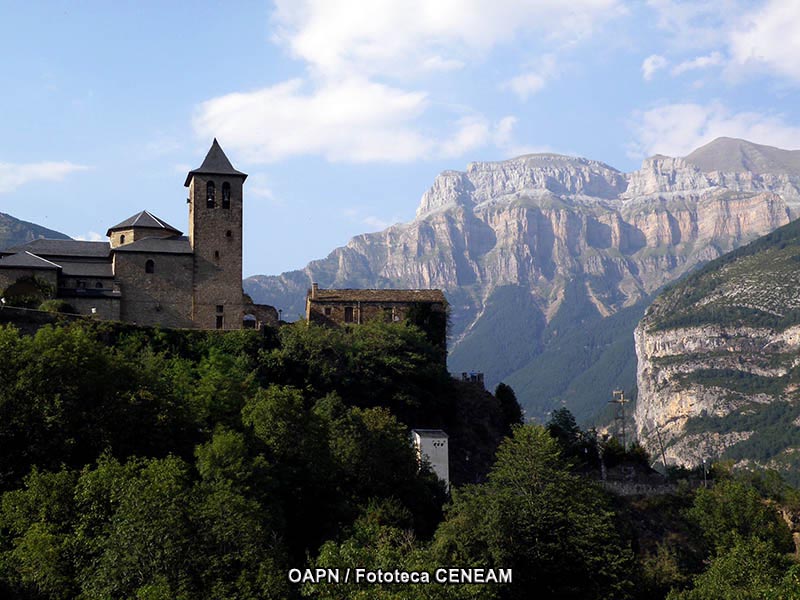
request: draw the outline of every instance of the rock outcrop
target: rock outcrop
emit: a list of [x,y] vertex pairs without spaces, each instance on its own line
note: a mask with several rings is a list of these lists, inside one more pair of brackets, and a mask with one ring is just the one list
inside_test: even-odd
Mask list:
[[[357,236],[322,260],[312,262],[304,269],[274,277],[258,276],[245,280],[246,291],[257,301],[282,307],[286,316],[300,315],[306,290],[314,280],[324,287],[432,287],[444,289],[452,305],[451,370],[484,370],[490,386],[503,379],[513,386],[532,417],[544,415],[556,402],[556,397],[569,397],[569,379],[561,372],[558,384],[543,386],[540,366],[530,366],[549,352],[553,341],[575,327],[593,328],[604,318],[645,301],[662,286],[690,270],[788,222],[800,209],[800,169],[796,175],[708,172],[684,159],[658,156],[645,160],[641,169],[628,175],[598,161],[550,154],[535,154],[499,162],[472,162],[464,172],[448,171],[439,175],[421,200],[415,221],[393,226],[381,232]],[[571,408],[581,417],[588,417],[610,392],[598,389],[596,398],[586,399],[582,393]],[[596,349],[589,349],[581,368],[598,360]],[[618,380],[633,377],[633,368],[625,366],[625,372],[609,374]],[[625,341],[630,362],[618,360],[614,364],[632,364],[633,342]],[[572,378],[582,373],[571,364]],[[630,340],[632,328],[623,333]]]

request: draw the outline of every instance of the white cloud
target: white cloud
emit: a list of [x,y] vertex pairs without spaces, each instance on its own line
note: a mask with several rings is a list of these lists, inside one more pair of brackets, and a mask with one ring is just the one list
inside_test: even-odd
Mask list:
[[728,43],[732,61],[732,69],[767,68],[775,74],[786,77],[795,81],[800,81],[800,62],[797,57],[800,53],[800,3],[794,0],[772,0],[762,7],[745,14],[737,27],[730,32]]
[[458,128],[451,138],[445,140],[440,144],[437,154],[446,158],[460,157],[467,152],[483,146],[491,139],[491,128],[489,122],[484,118],[480,116],[470,116],[459,119]]
[[675,66],[671,71],[673,76],[677,76],[689,71],[704,69],[716,66],[719,66],[723,64],[723,57],[720,52],[714,51],[708,55],[700,56],[693,59],[682,62]]
[[60,162],[45,162],[20,164],[8,163],[0,163],[0,193],[8,193],[27,183],[38,181],[61,181],[69,174],[87,169],[88,167],[65,161]]
[[492,142],[503,154],[504,158],[510,158],[534,153],[551,152],[551,148],[518,143],[515,139],[514,133],[514,129],[519,120],[513,116],[506,116],[499,121],[492,131]]
[[182,144],[176,139],[161,135],[146,143],[144,147],[144,155],[149,158],[159,157],[174,153],[177,151],[182,149]]
[[108,236],[101,235],[99,232],[90,231],[86,233],[73,236],[75,240],[86,241],[106,241]]
[[283,200],[277,197],[270,186],[267,177],[263,174],[257,173],[249,175],[248,182],[248,196],[260,198],[270,204],[276,206],[284,206],[285,204]]
[[641,68],[643,77],[646,81],[650,81],[658,70],[665,68],[668,64],[668,60],[661,55],[653,54],[644,59]]
[[687,71],[723,65],[727,76],[734,80],[745,80],[749,74],[766,72],[800,83],[800,62],[796,58],[800,52],[800,2],[792,0],[768,0],[756,3],[749,0],[648,0],[648,4],[655,12],[658,26],[667,33],[667,44],[671,50],[682,53],[700,48],[714,50],[709,54],[682,62],[673,68],[673,76]]
[[427,98],[425,93],[407,91],[357,78],[352,78],[336,83],[327,83],[316,89],[309,89],[299,78],[249,93],[235,93],[212,99],[201,104],[194,120],[195,130],[204,137],[215,136],[253,162],[264,163],[300,155],[319,154],[332,161],[408,161],[430,152],[431,142],[410,126],[426,109]]
[[499,147],[506,147],[512,144],[512,140],[513,130],[519,120],[513,116],[506,116],[499,121],[495,129],[494,136],[494,143]]
[[[379,161],[404,162],[433,157],[456,157],[492,142],[495,128],[486,117],[472,110],[433,100],[420,85],[435,72],[437,78],[480,60],[495,47],[513,44],[516,37],[529,33],[559,49],[591,34],[602,23],[626,11],[619,0],[487,0],[374,0],[368,3],[357,0],[276,0],[272,23],[277,27],[272,39],[307,64],[308,75],[249,92],[229,94],[207,100],[197,108],[193,122],[195,132],[202,137],[216,136],[250,162],[265,163],[303,155],[319,155],[330,161],[365,162]],[[523,98],[539,90],[555,72],[555,56],[546,54],[537,65],[506,84]],[[400,83],[414,77],[414,90]]]
[[625,12],[620,0],[457,0],[372,0],[366,4],[361,0],[277,0],[273,18],[278,27],[275,40],[288,47],[293,54],[327,76],[376,75],[404,76],[435,66],[453,68],[482,55],[496,45],[510,43],[521,33],[535,33],[552,42],[567,44],[588,36],[603,22]]
[[520,99],[525,100],[530,96],[541,90],[546,85],[546,80],[544,76],[535,72],[531,71],[519,75],[508,81],[507,85]]
[[372,215],[370,215],[363,218],[361,222],[365,225],[376,230],[383,230],[389,227],[393,224],[398,222],[400,220],[385,220],[379,217]]
[[[330,161],[367,162],[374,161],[407,162],[423,158],[457,157],[492,142],[496,128],[483,115],[475,114],[460,117],[439,137],[423,131],[418,120],[428,106],[427,94],[420,92],[411,92],[361,79],[351,79],[337,83],[328,83],[317,89],[309,89],[299,78],[290,81],[250,93],[236,93],[209,100],[201,105],[194,120],[195,130],[204,137],[216,136],[253,163],[267,163],[302,155],[321,155]],[[501,121],[497,126],[509,127]]]
[[365,207],[345,207],[342,213],[350,220],[358,223],[367,227],[372,231],[380,231],[385,229],[396,223],[402,222],[402,217],[395,215],[388,219],[372,214],[365,214]]
[[556,59],[552,53],[542,56],[535,68],[529,69],[517,76],[505,82],[503,87],[509,89],[515,93],[521,100],[526,101],[531,95],[535,94],[545,87],[548,81],[557,74]]
[[726,136],[745,139],[754,142],[790,149],[798,148],[800,137],[800,127],[785,122],[782,116],[748,112],[733,112],[719,102],[706,105],[696,104],[670,104],[635,114],[633,121],[633,131],[635,139],[630,148],[630,156],[639,158],[656,154],[665,154],[671,156],[683,156],[718,137]]
[[667,33],[669,45],[674,49],[684,51],[690,49],[718,47],[724,43],[731,26],[749,5],[750,0],[648,0],[648,4],[655,13],[658,27]]

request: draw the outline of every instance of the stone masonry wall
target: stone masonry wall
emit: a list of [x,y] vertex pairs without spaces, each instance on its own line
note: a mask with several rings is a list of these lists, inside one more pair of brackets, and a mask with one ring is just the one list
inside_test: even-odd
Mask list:
[[6,268],[4,269],[0,268],[0,293],[8,287],[20,279],[34,277],[48,284],[55,292],[57,288],[57,279],[58,277],[56,269],[42,269]]
[[[114,264],[115,274],[119,282],[123,298],[120,316],[121,320],[142,325],[154,325],[158,324],[168,327],[192,327],[191,312],[192,266],[192,256],[187,254],[167,254],[128,252],[119,252],[114,254]],[[148,259],[154,260],[154,273],[146,273],[145,265]]]
[[[190,211],[190,239],[194,253],[192,318],[196,327],[206,329],[217,327],[218,317],[222,317],[222,329],[238,329],[242,327],[243,312],[242,265],[243,183],[241,178],[206,175],[194,175],[189,187]],[[213,208],[207,207],[206,185],[209,180],[214,181],[216,192],[216,202]],[[231,185],[230,208],[222,208],[222,188],[225,181]]]
[[122,245],[126,245],[139,240],[152,237],[161,238],[167,238],[176,235],[175,232],[165,229],[137,227],[128,229],[115,231],[111,233],[110,240],[111,248],[116,248]]
[[[345,307],[353,308],[353,323],[365,323],[372,320],[393,321],[403,321],[406,317],[411,306],[407,303],[391,302],[332,302],[310,301],[308,311],[308,320],[323,324],[345,324]],[[329,309],[330,314],[326,314],[326,309]]]

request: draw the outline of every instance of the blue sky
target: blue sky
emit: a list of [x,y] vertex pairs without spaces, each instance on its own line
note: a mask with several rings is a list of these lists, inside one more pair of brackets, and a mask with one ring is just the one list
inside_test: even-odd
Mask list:
[[529,152],[546,151],[587,156],[629,172],[651,153],[682,155],[722,134],[792,149],[800,148],[800,2],[715,0],[681,1],[561,0],[278,0],[274,2],[0,2],[4,33],[0,38],[0,64],[5,82],[0,99],[0,211],[88,240],[102,236],[108,227],[145,208],[179,228],[186,230],[185,172],[198,166],[215,136],[237,168],[251,174],[246,183],[245,274],[276,274],[324,256],[354,235],[412,219],[420,197],[442,169],[464,169],[469,161],[502,159]]

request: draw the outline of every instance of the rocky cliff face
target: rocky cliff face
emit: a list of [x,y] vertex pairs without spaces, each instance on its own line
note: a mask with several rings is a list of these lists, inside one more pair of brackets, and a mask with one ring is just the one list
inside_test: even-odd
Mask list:
[[[742,173],[705,172],[684,160],[659,156],[646,160],[639,171],[626,175],[598,161],[548,154],[537,154],[495,163],[471,163],[464,172],[448,171],[439,175],[421,200],[415,221],[357,237],[322,260],[311,262],[305,269],[273,277],[258,276],[245,281],[246,290],[257,301],[283,307],[285,315],[301,314],[305,291],[314,280],[324,287],[432,287],[445,289],[452,306],[451,370],[484,370],[491,386],[502,379],[513,385],[531,416],[542,416],[558,398],[569,396],[570,379],[562,374],[555,385],[542,381],[541,359],[572,329],[597,327],[601,320],[644,301],[663,285],[697,266],[788,222],[800,207],[800,177],[782,174],[772,177]],[[572,408],[580,416],[589,416],[610,392],[604,388],[595,399],[577,393]],[[600,360],[594,341],[578,367],[572,365],[573,379]],[[633,379],[632,361],[615,360],[608,377]],[[627,354],[632,360],[633,345],[626,341]],[[614,345],[607,340],[596,344]]]
[[715,261],[658,296],[635,331],[635,344],[638,360],[637,381],[639,394],[634,417],[639,438],[656,457],[663,451],[668,462],[692,466],[726,457],[743,464],[752,462],[783,470],[796,467],[795,455],[800,448],[800,278],[800,222],[794,222],[751,244]]

